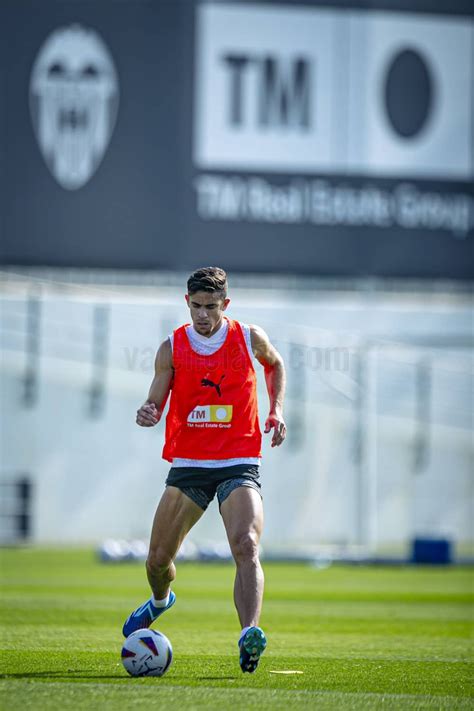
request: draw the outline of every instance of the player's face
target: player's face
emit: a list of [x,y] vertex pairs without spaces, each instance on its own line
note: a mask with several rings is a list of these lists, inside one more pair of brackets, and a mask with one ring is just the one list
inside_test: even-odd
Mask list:
[[216,294],[200,291],[193,294],[187,294],[185,298],[189,307],[193,325],[196,331],[201,335],[208,337],[212,336],[222,325],[223,315],[230,301],[228,298],[224,299]]

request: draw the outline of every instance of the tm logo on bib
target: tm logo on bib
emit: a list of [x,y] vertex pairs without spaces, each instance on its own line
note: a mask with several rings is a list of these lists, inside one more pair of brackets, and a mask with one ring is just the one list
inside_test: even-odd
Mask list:
[[197,406],[189,413],[187,421],[189,423],[226,423],[232,421],[233,405],[206,405],[204,406]]

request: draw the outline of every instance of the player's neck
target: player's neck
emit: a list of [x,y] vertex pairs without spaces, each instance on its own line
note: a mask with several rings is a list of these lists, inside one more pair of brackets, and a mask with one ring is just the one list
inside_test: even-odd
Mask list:
[[203,338],[209,339],[213,336],[224,326],[225,322],[224,317],[221,317],[221,318],[216,324],[213,328],[212,331],[206,334],[199,333],[193,325],[194,330],[197,335]]
[[208,337],[210,337],[214,335],[223,327],[224,323],[224,317],[222,316],[220,320],[216,325]]

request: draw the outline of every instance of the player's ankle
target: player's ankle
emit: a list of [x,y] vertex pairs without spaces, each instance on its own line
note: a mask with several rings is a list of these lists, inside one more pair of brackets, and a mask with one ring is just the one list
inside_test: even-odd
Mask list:
[[156,598],[154,594],[152,594],[151,599],[151,601],[154,607],[158,608],[162,608],[167,606],[169,602],[170,594],[170,589],[168,589],[168,591],[165,597],[161,598]]
[[245,635],[248,630],[250,629],[251,625],[247,626],[244,626],[241,631],[239,638],[239,643]]

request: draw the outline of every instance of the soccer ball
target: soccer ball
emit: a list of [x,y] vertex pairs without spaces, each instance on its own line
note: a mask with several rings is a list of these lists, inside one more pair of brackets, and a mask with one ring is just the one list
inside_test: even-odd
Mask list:
[[155,630],[149,629],[139,629],[129,635],[124,644],[121,654],[122,662],[127,672],[133,676],[156,676],[160,677],[165,674],[172,662],[172,647],[170,642],[165,635]]

